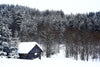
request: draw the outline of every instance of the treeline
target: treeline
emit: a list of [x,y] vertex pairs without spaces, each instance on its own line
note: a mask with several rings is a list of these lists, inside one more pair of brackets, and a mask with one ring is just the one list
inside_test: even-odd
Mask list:
[[90,55],[92,59],[93,58],[99,58],[100,56],[100,49],[99,45],[100,39],[100,12],[92,12],[85,14],[79,14],[73,15],[75,14],[66,15],[62,10],[60,11],[56,11],[52,10],[50,11],[48,10],[44,11],[40,11],[37,9],[33,9],[26,7],[15,5],[17,6],[11,5],[0,5],[0,22],[3,23],[7,24],[12,31],[13,37],[15,37],[17,33],[18,34],[17,36],[19,37],[21,41],[36,41],[44,46],[46,54],[46,57],[50,57],[51,55],[56,53],[59,52],[59,45],[61,44],[65,44],[66,48],[65,53],[66,51],[66,57],[70,57],[71,56],[76,58],[74,59],[78,59],[78,55],[80,55],[80,58],[83,60],[87,59],[87,61]]

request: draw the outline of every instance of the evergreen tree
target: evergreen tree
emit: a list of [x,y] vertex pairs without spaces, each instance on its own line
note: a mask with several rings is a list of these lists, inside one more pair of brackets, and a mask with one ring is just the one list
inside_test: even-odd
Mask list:
[[0,23],[0,56],[1,54],[4,58],[4,56],[10,58],[12,57],[17,58],[18,56],[17,50],[18,48],[17,49],[18,45],[17,47],[18,43],[16,39],[17,38],[12,38],[11,31],[8,27],[7,24]]

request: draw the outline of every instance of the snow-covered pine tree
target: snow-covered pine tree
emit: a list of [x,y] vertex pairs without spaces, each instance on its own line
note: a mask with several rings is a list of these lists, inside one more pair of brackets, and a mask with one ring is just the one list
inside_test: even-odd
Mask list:
[[[5,34],[2,33],[4,26],[3,28],[3,23],[1,21],[0,26],[0,56],[2,57],[8,54],[2,50],[4,50],[3,41],[4,40],[3,37],[4,39],[3,35]],[[7,46],[7,43],[6,44]]]
[[0,23],[0,56],[3,57],[13,58],[17,58],[18,56],[17,49],[18,51],[18,38],[12,38],[11,31],[8,27],[7,24]]
[[18,52],[18,45],[19,39],[17,38],[11,38],[9,47],[10,51],[10,52],[8,56],[10,58],[18,58],[19,57]]

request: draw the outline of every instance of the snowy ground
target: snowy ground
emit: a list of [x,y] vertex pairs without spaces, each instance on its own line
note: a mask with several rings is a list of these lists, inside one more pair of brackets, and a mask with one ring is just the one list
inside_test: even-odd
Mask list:
[[35,67],[33,66],[40,67],[100,67],[100,61],[90,61],[92,60],[87,61],[83,61],[79,60],[77,61],[72,58],[65,58],[64,55],[64,51],[62,50],[61,49],[60,53],[55,55],[50,58],[41,57],[43,58],[40,60],[38,58],[33,60],[27,60],[13,59],[0,58],[0,67]]

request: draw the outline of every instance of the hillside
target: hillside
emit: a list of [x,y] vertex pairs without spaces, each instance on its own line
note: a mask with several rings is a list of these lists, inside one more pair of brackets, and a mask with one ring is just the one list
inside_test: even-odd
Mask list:
[[82,60],[87,60],[87,62],[90,56],[92,60],[93,59],[99,59],[100,57],[100,12],[92,12],[85,14],[78,14],[74,15],[74,14],[67,15],[61,10],[62,11],[47,10],[43,11],[39,11],[39,10],[34,8],[34,9],[28,7],[15,5],[10,5],[2,4],[4,5],[0,5],[0,22],[0,26],[2,26],[1,24],[4,24],[8,26],[8,27],[11,31],[12,37],[18,37],[21,42],[35,41],[42,45],[44,47],[44,51],[47,58],[48,56],[48,58],[57,53],[59,53],[59,47],[62,43],[64,45],[66,50],[65,49],[65,54],[66,58],[70,57],[74,57],[77,61],[78,57],[79,54],[81,59]]

